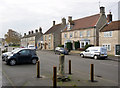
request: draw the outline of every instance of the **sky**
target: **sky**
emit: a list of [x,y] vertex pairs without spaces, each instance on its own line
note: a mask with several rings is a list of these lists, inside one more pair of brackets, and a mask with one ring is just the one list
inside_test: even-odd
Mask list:
[[113,21],[120,19],[119,17],[118,19],[118,8],[120,8],[120,4],[118,7],[118,4],[119,0],[0,0],[0,38],[3,38],[5,33],[7,33],[8,29],[12,29],[23,35],[25,33],[29,34],[27,32],[32,30],[35,31],[35,29],[39,29],[39,27],[41,27],[44,34],[53,24],[53,21],[56,21],[56,24],[61,23],[61,20],[63,17],[66,18],[66,22],[68,20],[68,16],[72,16],[72,18],[73,20],[96,14],[100,13],[99,6],[104,6],[105,8],[105,14],[108,14],[110,10],[111,11],[113,16]]

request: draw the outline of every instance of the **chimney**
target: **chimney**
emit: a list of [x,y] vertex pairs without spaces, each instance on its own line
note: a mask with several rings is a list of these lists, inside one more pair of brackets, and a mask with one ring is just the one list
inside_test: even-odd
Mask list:
[[40,26],[39,31],[41,34],[42,32],[42,28]]
[[64,18],[62,18],[62,24],[66,25],[66,19]]
[[110,22],[112,21],[112,16],[111,11],[107,16],[107,21]]
[[34,33],[32,29],[31,33],[33,34]]
[[35,32],[37,33],[38,31],[36,28]]
[[26,36],[26,33],[24,33],[24,36]]
[[71,22],[72,20],[72,16],[68,16],[68,21]]
[[103,7],[100,7],[100,12],[101,14],[105,14],[105,7],[101,6]]
[[30,30],[28,34],[30,35],[31,31],[30,33]]
[[53,27],[55,25],[55,21],[53,21]]

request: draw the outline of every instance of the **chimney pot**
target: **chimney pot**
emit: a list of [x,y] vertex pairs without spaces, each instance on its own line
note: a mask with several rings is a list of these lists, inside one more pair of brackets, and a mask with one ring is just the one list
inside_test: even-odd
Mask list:
[[35,29],[36,33],[38,32],[37,28],[36,31]]
[[40,26],[39,31],[40,32],[42,32],[42,28]]
[[53,21],[53,27],[55,25],[55,21]]
[[68,21],[71,22],[72,20],[72,16],[68,16]]
[[30,30],[29,33],[30,35]]
[[24,33],[24,36],[26,36],[26,33]]
[[112,21],[112,16],[111,11],[107,16],[107,21],[110,22]]
[[66,19],[64,18],[62,18],[62,24],[66,25],[64,24],[66,24]]
[[32,34],[35,32],[31,31]]
[[101,6],[100,8],[100,12],[101,14],[105,14],[105,7]]

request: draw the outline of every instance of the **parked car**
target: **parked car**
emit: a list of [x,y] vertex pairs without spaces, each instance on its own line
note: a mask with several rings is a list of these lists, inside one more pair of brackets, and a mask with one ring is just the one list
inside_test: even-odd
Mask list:
[[68,53],[68,50],[67,50],[62,47],[56,47],[55,50],[55,54],[60,54],[58,55],[63,54],[68,55],[69,51]]
[[5,43],[4,47],[8,47],[7,43],[6,45]]
[[84,51],[80,53],[80,55],[82,58],[85,57],[93,57],[95,59],[102,58],[106,59],[104,58],[107,58],[107,49],[104,47],[90,47],[88,48]]
[[26,48],[22,49],[24,48],[22,48],[16,51],[5,59],[6,63],[12,66],[17,64],[20,63],[29,63],[27,62],[34,64],[36,64],[39,58],[38,57],[35,50],[30,49]]
[[31,49],[35,50],[36,49],[34,45],[28,45],[28,49]]
[[2,61],[5,61],[5,57],[6,58],[16,51],[20,49],[21,48],[17,48],[15,49],[10,52],[6,52],[2,54]]

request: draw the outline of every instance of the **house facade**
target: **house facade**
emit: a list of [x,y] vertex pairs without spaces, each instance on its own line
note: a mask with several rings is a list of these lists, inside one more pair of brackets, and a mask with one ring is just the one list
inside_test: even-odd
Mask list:
[[[43,34],[42,32],[42,28],[39,28],[39,31],[36,29],[34,34],[34,31],[29,31],[27,36],[25,32],[24,35],[21,39],[21,46],[23,47],[27,47],[29,45],[33,45],[37,48],[42,46],[38,46],[41,45],[38,43],[41,42],[42,41],[41,38]],[[39,41],[39,42],[38,42],[38,41]]]
[[53,21],[53,25],[48,31],[44,33],[43,38],[43,42],[44,46],[43,44],[43,49],[48,50],[54,50],[57,46],[61,44],[61,31],[65,28],[66,24],[66,19],[64,18],[62,18],[62,23],[58,24],[55,24],[55,21]]
[[104,7],[100,7],[100,12],[101,13],[90,16],[82,18],[76,20],[72,20],[72,18],[70,15],[68,18],[68,22],[66,27],[62,32],[61,34],[62,38],[62,46],[63,44],[65,48],[66,47],[66,43],[69,42],[73,43],[72,44],[72,48],[75,49],[75,42],[79,41],[78,42],[80,43],[80,47],[78,48],[83,48],[86,46],[84,45],[91,44],[97,46],[99,45],[99,30],[107,21],[105,13],[105,9]]
[[111,55],[120,56],[120,37],[119,39],[120,35],[120,27],[119,23],[120,25],[120,20],[116,21],[113,21],[109,22],[103,27],[102,28],[100,31],[100,46],[106,47],[109,55]]

